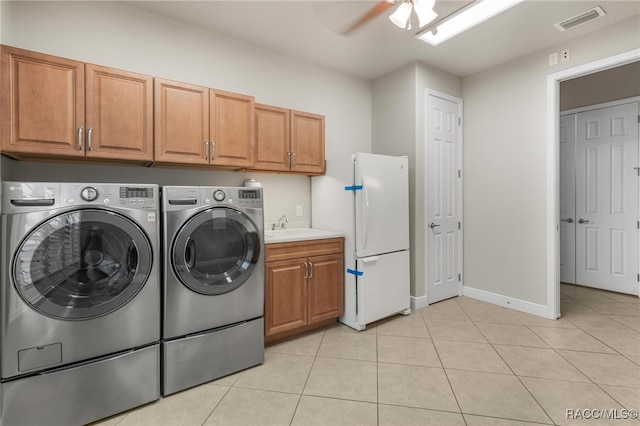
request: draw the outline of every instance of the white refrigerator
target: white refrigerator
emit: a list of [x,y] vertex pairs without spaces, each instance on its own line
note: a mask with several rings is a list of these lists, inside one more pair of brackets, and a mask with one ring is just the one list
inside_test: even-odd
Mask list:
[[327,164],[328,175],[312,180],[313,227],[339,230],[345,234],[345,313],[338,319],[343,323],[357,330],[364,330],[368,324],[397,313],[410,314],[409,199],[408,176],[408,158],[364,153],[356,153],[349,163]]

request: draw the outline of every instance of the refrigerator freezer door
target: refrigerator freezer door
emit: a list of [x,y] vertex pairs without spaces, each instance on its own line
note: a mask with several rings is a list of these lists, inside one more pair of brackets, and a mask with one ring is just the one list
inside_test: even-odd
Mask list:
[[396,157],[363,153],[357,153],[355,160],[355,182],[356,188],[363,187],[356,190],[355,205],[356,256],[361,258],[373,255],[409,249],[409,222],[408,161],[407,157]]
[[364,325],[397,313],[407,311],[410,307],[410,254],[409,250],[382,255],[372,256],[367,258],[357,259],[357,270],[363,274],[357,277],[358,308],[358,323]]

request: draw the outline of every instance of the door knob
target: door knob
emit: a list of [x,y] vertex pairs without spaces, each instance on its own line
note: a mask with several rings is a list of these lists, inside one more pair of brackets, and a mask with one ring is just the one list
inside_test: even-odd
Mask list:
[[589,223],[591,222],[588,220],[587,220],[580,218],[578,221],[578,223],[582,224]]
[[560,220],[568,223],[572,223],[574,222],[573,218],[562,219],[562,217]]
[[432,222],[432,224],[431,222],[429,226],[432,230],[433,229],[440,226],[441,225],[436,224]]

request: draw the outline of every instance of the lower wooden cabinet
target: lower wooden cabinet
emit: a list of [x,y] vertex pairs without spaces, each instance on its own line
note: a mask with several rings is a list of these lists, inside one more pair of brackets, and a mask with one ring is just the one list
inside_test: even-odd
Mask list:
[[295,335],[334,322],[344,311],[344,238],[339,238],[270,244],[266,245],[265,280],[265,342],[270,342]]

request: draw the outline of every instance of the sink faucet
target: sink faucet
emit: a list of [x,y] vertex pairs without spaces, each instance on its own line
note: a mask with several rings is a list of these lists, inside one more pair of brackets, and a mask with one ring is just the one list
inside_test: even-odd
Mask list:
[[284,229],[289,220],[287,215],[284,215],[278,219],[277,224],[278,225],[274,224],[273,226],[273,229],[278,228]]

